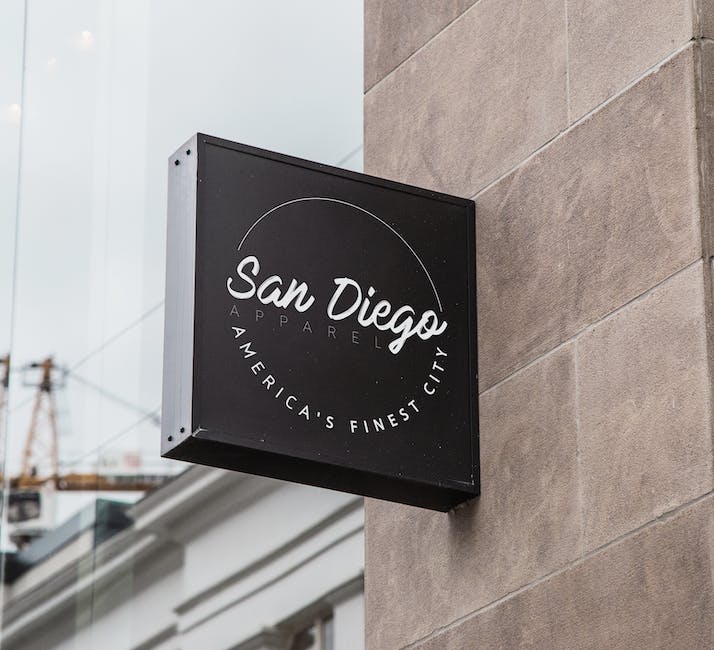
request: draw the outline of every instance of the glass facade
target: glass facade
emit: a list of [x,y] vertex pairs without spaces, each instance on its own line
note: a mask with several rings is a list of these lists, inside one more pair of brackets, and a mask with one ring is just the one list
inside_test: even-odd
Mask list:
[[[84,641],[73,643],[65,630],[36,647],[134,647],[138,634],[131,618],[107,620],[97,571],[110,539],[134,525],[135,504],[187,469],[187,465],[159,458],[167,177],[167,157],[193,133],[200,132],[360,171],[362,155],[362,3],[358,1],[302,0],[298,2],[201,0],[4,0],[0,25],[0,370],[10,378],[0,388],[4,483],[2,528],[4,621],[0,647],[35,647],[33,639],[46,633],[41,617],[29,627],[21,625],[30,608],[49,607],[52,591],[30,604],[27,594],[57,579],[60,564],[67,584],[74,584],[71,624]],[[131,600],[137,588],[135,572],[113,574],[114,599]],[[332,618],[326,618],[320,647],[333,647]],[[74,548],[73,562],[52,564]]]

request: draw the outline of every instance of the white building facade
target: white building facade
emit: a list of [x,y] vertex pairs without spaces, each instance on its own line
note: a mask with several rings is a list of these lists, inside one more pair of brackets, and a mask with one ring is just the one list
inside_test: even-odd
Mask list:
[[3,649],[41,650],[99,648],[106,650],[361,650],[364,646],[363,571],[364,520],[362,498],[264,478],[194,466],[128,508],[126,512],[131,524],[95,545],[99,525],[91,521],[55,551],[4,588]]

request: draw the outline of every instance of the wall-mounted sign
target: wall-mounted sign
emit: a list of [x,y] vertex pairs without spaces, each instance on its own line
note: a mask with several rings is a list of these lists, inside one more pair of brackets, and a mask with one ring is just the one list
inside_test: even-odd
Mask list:
[[475,284],[475,226],[473,202],[326,166],[198,134],[169,160],[169,194],[162,446],[164,456],[443,510],[479,494]]

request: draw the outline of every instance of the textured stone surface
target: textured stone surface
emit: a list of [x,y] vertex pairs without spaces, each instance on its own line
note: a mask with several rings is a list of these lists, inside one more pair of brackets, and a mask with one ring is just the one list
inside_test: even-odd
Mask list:
[[369,88],[381,79],[475,2],[475,0],[407,0],[365,0],[365,57],[364,76],[365,88]]
[[[708,252],[714,251],[714,185],[713,181],[714,177],[714,41],[705,40],[701,42],[699,67],[700,71],[703,100],[701,104],[702,110],[700,114],[701,124],[699,132],[702,160],[702,172],[704,176],[702,184],[703,196],[702,201],[704,208],[704,218],[709,226],[705,230],[708,234]],[[711,7],[714,11],[714,0],[711,0]],[[714,22],[714,15],[711,20]]]
[[417,646],[422,650],[434,650],[546,648],[550,650],[599,649],[643,650],[685,648],[714,648],[714,596],[712,592],[714,545],[714,508],[711,496],[662,523],[658,523],[590,557],[561,573],[532,587]]
[[701,27],[699,32],[705,37],[710,38],[714,38],[714,0],[694,0],[699,14],[699,19]]
[[586,549],[594,548],[712,489],[712,455],[709,413],[709,381],[702,263],[696,263],[586,333],[577,340],[579,441]]
[[688,49],[553,143],[477,198],[479,337],[480,386],[487,387],[653,286],[700,256],[701,244],[697,189],[698,165],[696,151],[693,68],[693,48]]
[[398,647],[415,640],[574,559],[580,551],[581,530],[578,492],[575,413],[575,373],[572,346],[565,346],[484,394],[480,399],[482,497],[446,515],[372,500],[367,500],[366,569],[367,646],[374,650]]
[[471,195],[506,172],[531,152],[558,133],[567,123],[564,0],[481,0],[434,38],[416,54],[365,95],[365,166],[368,173],[466,196]]
[[569,78],[571,119],[577,119],[617,92],[690,39],[695,31],[691,0],[568,0],[568,32]]

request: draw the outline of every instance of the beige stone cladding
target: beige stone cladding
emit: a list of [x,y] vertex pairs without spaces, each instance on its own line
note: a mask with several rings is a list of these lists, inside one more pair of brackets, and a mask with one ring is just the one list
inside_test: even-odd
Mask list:
[[482,497],[446,515],[368,499],[366,511],[366,637],[369,650],[492,648],[714,648],[714,507],[712,455],[712,180],[714,125],[714,6],[713,0],[484,0],[442,3],[365,0],[365,172],[468,197],[476,200]]

